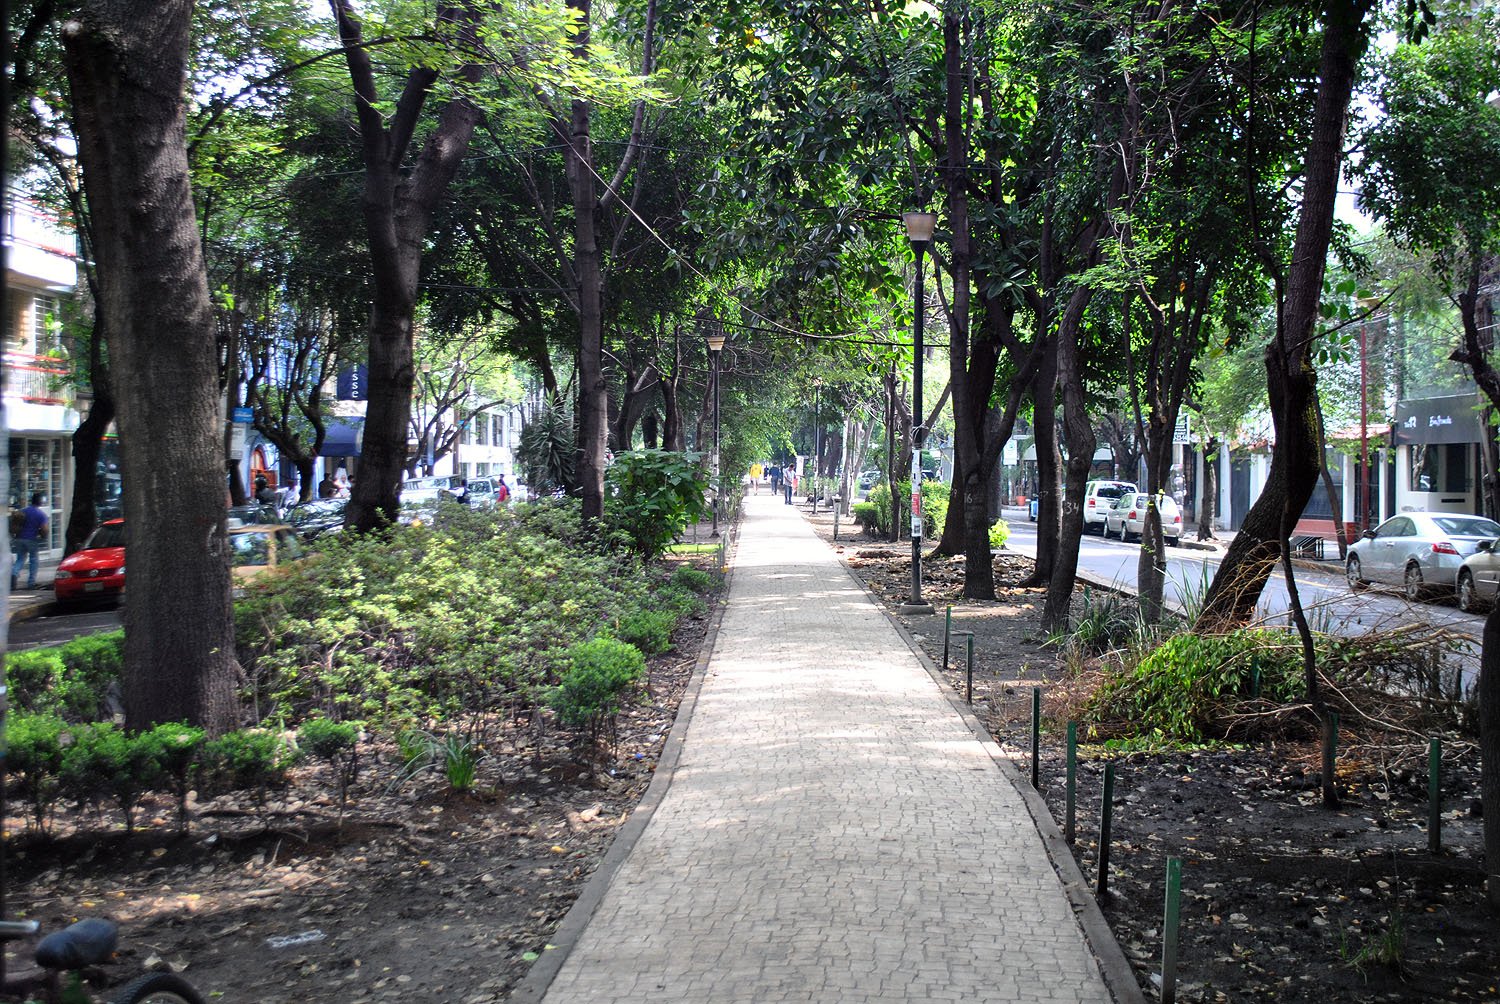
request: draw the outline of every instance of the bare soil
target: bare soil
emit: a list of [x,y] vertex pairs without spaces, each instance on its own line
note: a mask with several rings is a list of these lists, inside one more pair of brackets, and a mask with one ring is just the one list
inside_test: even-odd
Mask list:
[[[368,758],[340,824],[333,779],[320,767],[301,767],[265,807],[228,799],[194,805],[190,831],[177,836],[171,805],[152,805],[134,836],[64,812],[43,839],[11,816],[6,912],[39,920],[48,931],[86,915],[108,915],[123,924],[121,957],[92,976],[99,988],[125,983],[143,967],[179,969],[211,1000],[234,1004],[484,1004],[506,1000],[551,935],[647,787],[703,641],[707,616],[680,630],[674,651],[652,662],[650,698],[623,715],[613,748],[586,755],[525,719],[493,723],[476,792],[455,796],[437,775],[398,783],[395,751],[378,749]],[[1345,800],[1337,812],[1318,806],[1315,749],[1307,740],[1255,748],[1119,756],[1106,915],[1144,987],[1150,987],[1160,956],[1165,858],[1183,858],[1183,896],[1178,999],[1185,1001],[1500,1001],[1500,924],[1484,909],[1479,881],[1477,751],[1453,748],[1445,759],[1443,852],[1426,853],[1424,750],[1351,738],[1338,772]],[[955,628],[976,632],[975,712],[1024,772],[1029,771],[1031,687],[1043,687],[1045,714],[1059,714],[1088,681],[1065,677],[1037,630],[1042,593],[1015,585],[1031,570],[1028,559],[1003,553],[995,559],[1001,599],[990,604],[962,601],[962,561],[928,560],[925,588],[940,612],[952,602]],[[892,608],[907,595],[909,547],[849,539],[847,522],[839,545],[852,569]],[[1103,750],[1086,748],[1079,776],[1075,854],[1085,876],[1095,882]],[[1043,793],[1059,821],[1064,813],[1062,742],[1051,727],[1043,734],[1040,773]],[[905,621],[934,660],[942,660],[942,615]],[[956,649],[948,681],[963,693],[962,649]],[[11,946],[9,970],[25,969],[25,946]],[[813,524],[831,538],[831,518],[819,514]]]

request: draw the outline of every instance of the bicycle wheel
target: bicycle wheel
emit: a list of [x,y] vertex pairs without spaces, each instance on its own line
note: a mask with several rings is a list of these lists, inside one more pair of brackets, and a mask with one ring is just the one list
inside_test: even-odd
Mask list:
[[205,1004],[204,1000],[188,982],[174,973],[146,973],[122,989],[111,999],[110,1004]]

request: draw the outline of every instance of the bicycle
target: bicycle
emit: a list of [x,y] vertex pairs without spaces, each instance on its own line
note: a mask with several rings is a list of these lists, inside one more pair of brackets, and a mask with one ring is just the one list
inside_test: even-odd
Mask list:
[[[87,999],[82,993],[79,970],[105,963],[113,956],[118,940],[118,924],[98,918],[87,918],[41,939],[34,951],[35,960],[46,972],[43,990],[47,1004],[66,1004]],[[142,975],[120,989],[109,999],[109,1004],[206,1004],[200,994],[182,977],[170,972],[150,972]],[[38,933],[40,925],[34,921],[0,921],[0,941],[14,941],[31,937]],[[63,973],[71,974],[73,979],[64,987]]]

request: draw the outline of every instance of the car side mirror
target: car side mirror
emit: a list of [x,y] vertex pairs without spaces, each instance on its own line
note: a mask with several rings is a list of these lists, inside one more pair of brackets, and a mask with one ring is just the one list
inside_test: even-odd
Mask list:
[[1368,529],[1361,534],[1362,539],[1375,539],[1375,531]]
[[1481,540],[1476,545],[1476,551],[1481,552],[1491,552],[1493,549],[1496,542],[1495,540]]

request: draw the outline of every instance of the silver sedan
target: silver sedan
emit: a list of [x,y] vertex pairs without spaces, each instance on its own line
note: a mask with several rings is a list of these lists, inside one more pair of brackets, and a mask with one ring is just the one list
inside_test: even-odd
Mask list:
[[1346,575],[1351,588],[1358,590],[1373,582],[1400,585],[1409,600],[1420,600],[1432,587],[1447,588],[1454,583],[1463,560],[1478,551],[1480,543],[1500,537],[1500,523],[1480,516],[1441,512],[1407,512],[1390,518],[1351,546],[1346,561]]

